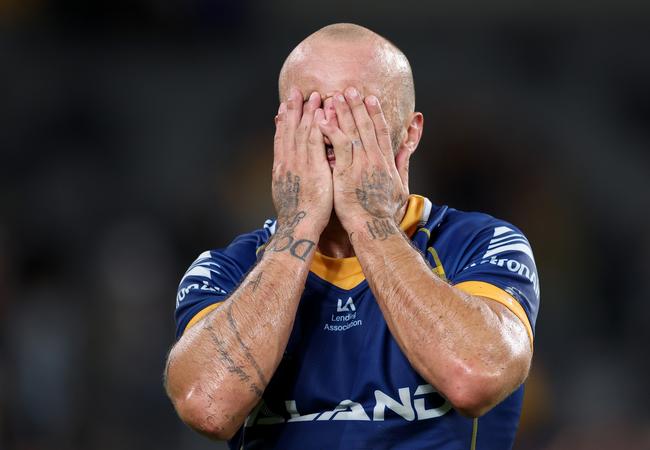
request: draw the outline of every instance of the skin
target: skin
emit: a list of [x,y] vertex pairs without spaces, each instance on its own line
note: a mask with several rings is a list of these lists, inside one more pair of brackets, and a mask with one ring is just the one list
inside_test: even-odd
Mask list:
[[[166,371],[166,389],[182,420],[197,430],[216,439],[230,439],[258,401],[281,360],[317,243],[319,251],[335,257],[357,256],[391,332],[416,371],[450,401],[460,413],[477,418],[499,403],[526,379],[532,355],[531,343],[523,323],[506,307],[490,299],[468,295],[436,277],[399,227],[408,199],[408,161],[420,141],[423,120],[421,112],[400,113],[399,99],[384,69],[368,70],[384,57],[376,53],[395,50],[371,32],[361,28],[356,38],[343,40],[326,33],[312,35],[293,52],[281,73],[280,90],[283,97],[276,119],[272,191],[278,218],[278,229],[259,262],[225,302],[189,329],[171,350]],[[329,163],[325,155],[326,146],[331,145],[337,160]],[[390,105],[391,114],[383,113],[383,103]]]

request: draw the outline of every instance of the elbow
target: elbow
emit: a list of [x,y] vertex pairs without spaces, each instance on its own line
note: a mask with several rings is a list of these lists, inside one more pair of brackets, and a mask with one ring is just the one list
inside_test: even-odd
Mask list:
[[444,393],[446,397],[455,409],[462,415],[471,418],[477,418],[483,416],[502,401],[516,389],[523,381],[510,382],[505,374],[500,371],[495,372],[463,368],[457,371],[456,375]]
[[498,403],[490,393],[486,389],[468,385],[456,388],[448,397],[448,399],[456,411],[462,415],[469,418],[477,418],[482,416],[491,410]]
[[213,440],[228,440],[233,437],[241,425],[229,411],[217,403],[204,394],[193,395],[190,393],[182,398],[172,398],[172,402],[181,420],[192,429]]
[[168,366],[164,385],[167,393],[180,419],[191,428],[211,439],[218,440],[228,440],[232,438],[243,423],[245,417],[238,419],[241,415],[231,408],[234,403],[226,401],[229,397],[226,393],[214,388],[214,383],[188,376],[189,371],[181,370],[173,363]]

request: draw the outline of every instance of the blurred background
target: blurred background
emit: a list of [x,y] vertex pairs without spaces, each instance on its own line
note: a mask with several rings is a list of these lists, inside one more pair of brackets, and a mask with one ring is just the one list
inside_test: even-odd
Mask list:
[[505,0],[478,5],[469,1],[329,2],[169,0],[0,0],[0,449],[223,449],[186,429],[176,417],[162,389],[161,376],[167,352],[174,339],[173,313],[177,283],[188,265],[205,249],[223,247],[237,234],[260,227],[273,213],[269,189],[274,115],[277,108],[276,76],[286,55],[305,35],[330,22],[351,21],[370,27],[395,42],[409,56],[415,75],[418,109],[425,114],[425,136],[411,163],[412,191],[460,209],[485,211],[519,225],[532,242],[541,278],[542,303],[536,332],[535,355],[516,449],[650,449],[650,357],[650,297],[648,290],[650,235],[650,4],[625,0],[599,2],[599,7],[556,1],[534,4]]

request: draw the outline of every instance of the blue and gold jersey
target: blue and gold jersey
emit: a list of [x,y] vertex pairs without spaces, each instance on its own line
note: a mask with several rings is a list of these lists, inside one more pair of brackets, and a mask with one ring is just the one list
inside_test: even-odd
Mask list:
[[[520,416],[523,394],[523,386],[480,419],[470,419],[462,416],[413,369],[391,334],[356,257],[336,259],[315,253],[285,353],[260,402],[228,445],[234,449],[276,448],[281,449],[382,449],[501,450],[511,448]],[[539,303],[539,281],[530,244],[520,230],[510,224],[481,213],[463,212],[443,206],[435,206],[426,198],[412,194],[401,227],[438,276],[467,293],[490,298],[505,305],[523,322],[532,340]],[[225,300],[255,263],[275,230],[275,222],[269,219],[261,229],[239,236],[227,248],[204,252],[190,267],[180,282],[176,304],[177,337]]]

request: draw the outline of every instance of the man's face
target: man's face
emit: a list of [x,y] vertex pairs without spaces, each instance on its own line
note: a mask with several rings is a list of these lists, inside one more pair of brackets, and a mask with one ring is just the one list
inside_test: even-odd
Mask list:
[[[364,97],[372,94],[379,98],[390,127],[394,134],[400,125],[396,119],[394,100],[387,95],[389,90],[382,76],[381,60],[377,56],[376,47],[369,42],[365,43],[356,42],[350,43],[340,40],[329,40],[311,43],[302,47],[289,67],[281,86],[282,90],[281,95],[285,99],[290,86],[296,86],[301,92],[305,101],[313,91],[319,92],[323,101],[323,108],[333,110],[332,95],[337,92],[343,92],[347,87],[354,86]],[[332,152],[328,147],[328,153]]]

